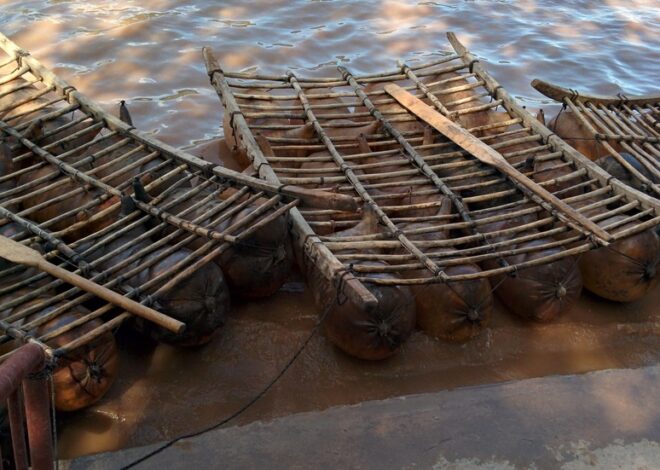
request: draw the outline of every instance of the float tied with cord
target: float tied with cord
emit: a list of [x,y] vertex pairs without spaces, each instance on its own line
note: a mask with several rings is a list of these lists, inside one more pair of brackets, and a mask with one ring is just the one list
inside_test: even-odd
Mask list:
[[297,262],[320,313],[316,324],[270,381],[239,409],[209,427],[171,439],[124,468],[135,466],[180,441],[222,427],[246,411],[277,383],[320,330],[337,349],[362,360],[381,361],[398,353],[416,328],[439,340],[460,344],[479,337],[488,327],[497,300],[515,316],[529,322],[551,322],[570,313],[585,288],[603,298],[624,303],[642,298],[657,285],[657,266],[660,261],[657,100],[620,96],[619,100],[591,97],[545,84],[540,87],[565,106],[549,125],[520,106],[452,33],[447,34],[453,51],[430,63],[399,63],[390,71],[360,75],[341,65],[328,77],[302,77],[291,71],[278,75],[225,71],[209,47],[202,50],[208,76],[224,107],[224,133],[228,145],[248,169],[240,174],[168,146],[136,128],[124,100],[113,117],[2,35],[0,45],[7,55],[0,63],[0,362],[12,357],[23,343],[35,343],[45,352],[54,408],[60,411],[80,410],[102,398],[120,372],[115,331],[124,324],[149,338],[182,347],[201,347],[221,332],[234,297],[252,300],[272,296],[286,281]]

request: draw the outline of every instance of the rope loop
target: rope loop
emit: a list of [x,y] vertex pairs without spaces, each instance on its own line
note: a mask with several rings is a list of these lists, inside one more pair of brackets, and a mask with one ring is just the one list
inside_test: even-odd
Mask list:
[[157,298],[154,296],[150,294],[145,294],[141,296],[143,297],[142,298],[145,303],[145,305],[150,306],[154,306],[157,302]]
[[556,134],[553,132],[551,132],[543,138],[543,141],[544,145],[548,145],[550,144],[550,140],[552,137],[556,137]]
[[339,307],[343,305],[348,301],[348,297],[344,291],[346,283],[345,276],[352,274],[352,269],[353,265],[351,263],[348,268],[345,267],[340,269],[343,273],[336,278],[336,303]]
[[244,117],[242,111],[238,110],[234,111],[233,110],[230,114],[230,124],[232,128],[232,130],[234,129],[233,125],[234,123],[234,119],[236,115],[240,115]]
[[[316,264],[316,259],[313,255],[312,247],[316,245],[323,244],[323,242],[317,238],[317,239],[308,244],[309,238],[318,236],[314,233],[309,233],[304,236],[303,243],[304,251],[306,256],[303,257],[303,262],[307,263],[306,262],[307,258],[312,261],[312,263]],[[318,258],[318,252],[317,255]]]
[[221,68],[217,67],[218,68],[214,68],[208,71],[207,73],[210,79],[213,79],[213,75],[216,73],[224,74],[223,70]]
[[480,61],[478,59],[474,59],[468,64],[469,72],[472,73],[473,73],[473,68],[475,63],[479,63]]
[[450,120],[455,121],[458,119],[459,115],[457,111],[451,111],[453,112],[449,112],[449,113],[447,116]]
[[567,109],[567,103],[563,101],[562,106],[562,107],[556,117],[553,121],[552,123],[552,127],[551,131],[556,131],[557,126],[559,119],[564,111]]
[[54,372],[57,367],[57,359],[54,357],[50,357],[46,355],[45,363],[43,368],[36,372],[27,375],[27,378],[31,380],[41,380],[48,379],[52,376]]
[[616,180],[615,176],[611,175],[610,174],[606,180],[606,186],[610,185],[610,184],[612,180]]
[[236,131],[234,127],[234,119],[236,114],[243,116],[243,115],[242,111],[238,110],[236,111],[232,111],[230,114],[230,120],[229,120],[231,131],[232,129],[232,138],[233,136],[235,142],[234,149],[238,149],[238,144],[237,140]]
[[202,167],[201,166],[201,171],[204,178],[209,179],[211,179],[214,175],[213,168],[214,170],[215,165],[209,162],[208,164]]
[[259,163],[256,168],[257,175],[258,174],[260,174],[261,169],[263,165],[270,167],[271,167],[270,163],[268,161],[264,161],[264,162]]
[[629,99],[624,93],[620,92],[615,95],[620,99],[620,103],[618,104],[626,104],[630,101]]
[[15,59],[18,66],[15,70],[23,66],[23,58],[28,56],[30,55],[29,51],[27,51],[23,49],[19,49],[15,51]]
[[598,247],[599,245],[597,238],[594,234],[591,233],[586,236],[586,237],[589,241],[590,244],[594,247]]
[[[128,293],[129,297],[134,297],[146,299],[146,297],[142,297],[141,287],[133,287]],[[120,275],[118,279],[118,283],[122,284],[125,280],[124,276]],[[146,305],[150,305],[148,302]]]
[[508,265],[511,267],[511,271],[507,274],[508,276],[513,278],[517,278],[519,274],[519,270],[517,265],[513,264],[515,265]]
[[84,278],[89,278],[92,270],[92,268],[86,261],[82,260],[81,256],[77,254],[72,257],[72,261],[77,264]]
[[342,79],[346,81],[351,74],[350,73],[346,68],[342,66],[339,66],[337,67],[340,72],[342,76]]
[[77,91],[76,90],[76,88],[70,85],[69,85],[64,88],[63,88],[62,92],[67,98],[68,99],[71,92]]

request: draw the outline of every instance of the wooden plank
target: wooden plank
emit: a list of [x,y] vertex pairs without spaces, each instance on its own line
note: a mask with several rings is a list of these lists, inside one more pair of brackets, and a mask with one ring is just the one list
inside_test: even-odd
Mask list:
[[140,304],[105,287],[49,262],[37,251],[4,236],[0,236],[0,257],[12,262],[34,267],[83,290],[99,297],[135,315],[150,321],[177,334],[182,332],[185,328],[185,324],[175,319],[169,317],[147,306]]
[[596,179],[602,187],[611,187],[614,193],[624,195],[627,201],[638,201],[643,209],[652,209],[655,215],[660,213],[660,200],[633,188],[613,177],[599,166],[576,150],[542,124],[524,108],[519,105],[516,101],[479,62],[475,56],[471,54],[452,32],[448,32],[447,36],[450,43],[465,65],[470,67],[477,78],[484,81],[486,89],[490,92],[492,97],[503,101],[503,106],[511,115],[522,119],[523,125],[530,128],[533,133],[541,135],[544,140],[553,146],[553,150],[562,152],[567,161],[573,162],[578,168],[586,170],[590,178]]
[[501,154],[482,142],[467,131],[454,123],[408,92],[395,84],[389,84],[383,89],[404,107],[482,162],[490,165],[527,189],[557,210],[566,217],[570,219],[600,239],[602,245],[607,245],[613,237],[597,225],[564,202],[525,176],[507,162]]

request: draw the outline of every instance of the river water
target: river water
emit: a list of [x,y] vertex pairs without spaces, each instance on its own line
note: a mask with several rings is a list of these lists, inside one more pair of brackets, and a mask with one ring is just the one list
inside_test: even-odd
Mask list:
[[[660,53],[660,4],[656,1],[632,0],[578,1],[354,1],[182,2],[170,0],[136,1],[21,1],[0,2],[0,29],[70,83],[111,111],[125,98],[136,125],[167,142],[235,167],[229,155],[218,153],[222,111],[214,91],[210,88],[201,58],[201,46],[212,46],[225,69],[282,73],[289,67],[301,75],[333,75],[337,63],[364,74],[394,67],[396,59],[426,62],[449,48],[444,32],[454,31],[505,87],[529,109],[545,108],[549,115],[556,109],[528,85],[536,77],[592,93],[615,94],[621,90],[630,95],[656,92]],[[659,289],[642,301],[622,307],[585,295],[575,313],[553,325],[526,325],[498,311],[491,328],[481,338],[462,346],[438,343],[417,332],[398,356],[378,365],[355,361],[334,350],[322,337],[317,337],[280,383],[238,422],[378,398],[557,373],[575,373],[611,367],[631,367],[658,362]],[[148,443],[195,430],[227,416],[256,394],[287,360],[312,327],[316,314],[302,283],[295,280],[270,300],[256,303],[236,303],[235,312],[221,336],[205,349],[183,352],[164,346],[155,347],[127,334],[119,338],[123,347],[121,376],[106,398],[87,411],[59,418],[61,456],[70,456]]]
[[284,72],[288,67],[303,75],[334,74],[335,63],[346,65],[353,71],[366,73],[394,67],[396,59],[426,61],[439,51],[451,50],[444,33],[452,30],[479,57],[502,84],[531,109],[544,105],[545,100],[528,85],[535,76],[590,92],[640,94],[657,89],[658,63],[660,59],[660,5],[654,0],[556,1],[547,0],[410,2],[400,1],[207,1],[185,2],[171,0],[125,1],[5,0],[0,10],[2,30],[86,94],[110,109],[121,99],[127,99],[135,121],[141,129],[156,132],[165,142],[184,147],[219,136],[220,107],[206,76],[200,51],[204,44],[213,47],[226,70],[258,69],[264,72]]

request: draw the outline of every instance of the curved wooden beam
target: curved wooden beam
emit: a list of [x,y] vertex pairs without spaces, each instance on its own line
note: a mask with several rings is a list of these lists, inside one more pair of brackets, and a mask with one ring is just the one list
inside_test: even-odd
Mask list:
[[317,208],[353,211],[358,209],[357,203],[353,197],[344,195],[290,185],[275,184],[228,169],[211,163],[175,148],[137,129],[107,112],[54,73],[0,32],[0,47],[8,54],[20,59],[21,65],[28,68],[31,73],[48,85],[53,86],[58,93],[66,97],[70,103],[80,105],[81,110],[90,115],[96,120],[104,123],[110,129],[159,151],[165,156],[203,171],[211,173],[221,178],[273,195],[279,194],[286,197],[299,199],[302,204]]
[[545,96],[561,103],[563,103],[564,98],[578,99],[583,102],[591,102],[606,105],[616,105],[625,103],[639,105],[643,105],[660,103],[660,95],[654,96],[650,95],[630,96],[621,94],[620,96],[602,96],[586,94],[578,91],[562,87],[545,81],[540,79],[535,79],[531,82],[531,86]]
[[578,168],[584,168],[590,177],[600,182],[603,186],[610,185],[616,194],[621,194],[630,200],[638,200],[642,208],[652,210],[655,215],[660,214],[660,200],[634,189],[612,176],[604,170],[572,147],[553,133],[526,110],[519,105],[499,83],[488,73],[475,56],[470,53],[467,49],[458,39],[454,33],[450,32],[446,36],[457,53],[473,72],[483,80],[488,91],[495,97],[502,100],[505,108],[512,114],[522,119],[525,126],[529,127],[557,150],[562,151],[567,159],[575,163]]

